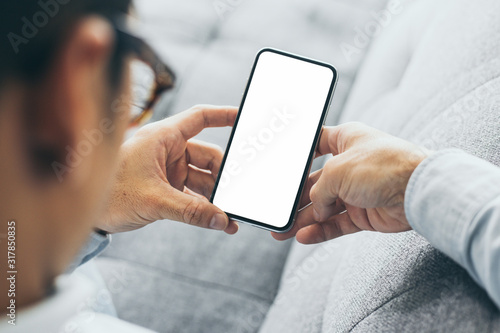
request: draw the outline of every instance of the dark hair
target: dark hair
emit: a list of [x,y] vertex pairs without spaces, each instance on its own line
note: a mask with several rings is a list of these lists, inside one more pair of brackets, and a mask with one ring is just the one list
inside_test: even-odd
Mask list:
[[[121,14],[128,12],[131,0],[8,0],[0,2],[0,52],[1,56],[0,67],[0,84],[9,77],[14,77],[27,80],[34,80],[43,75],[58,48],[67,36],[74,23],[80,18],[87,15],[99,15],[112,20]],[[110,65],[110,78],[113,84],[119,79],[123,60],[118,45]]]
[[[131,0],[2,0],[0,4],[0,89],[5,82],[13,79],[36,84],[46,73],[53,64],[55,54],[70,34],[74,24],[83,17],[90,15],[98,15],[108,19],[112,22],[118,17],[127,13],[130,5]],[[64,161],[65,153],[53,147],[41,145],[35,138],[28,138],[26,143],[30,151],[30,156],[33,160],[33,171],[38,174],[53,174],[52,161]],[[120,38],[116,38],[115,49],[110,61],[109,71],[110,85],[111,90],[118,90],[125,58],[125,48]],[[27,126],[33,126],[32,114]],[[24,112],[33,112],[30,108]]]

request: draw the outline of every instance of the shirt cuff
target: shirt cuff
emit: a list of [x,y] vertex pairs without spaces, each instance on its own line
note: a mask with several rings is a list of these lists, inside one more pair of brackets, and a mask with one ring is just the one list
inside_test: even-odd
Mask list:
[[93,232],[90,237],[85,246],[81,249],[79,253],[67,270],[66,273],[70,273],[74,271],[78,266],[82,265],[98,255],[105,250],[105,249],[109,244],[111,240],[111,234],[104,235],[94,232]]
[[438,152],[423,161],[416,169],[410,179],[405,195],[405,210],[407,219],[414,230],[426,238],[433,246],[449,256],[464,267],[470,267],[470,249],[476,215],[490,202],[500,194],[500,173],[498,167],[483,160],[469,155],[459,149],[450,149]]

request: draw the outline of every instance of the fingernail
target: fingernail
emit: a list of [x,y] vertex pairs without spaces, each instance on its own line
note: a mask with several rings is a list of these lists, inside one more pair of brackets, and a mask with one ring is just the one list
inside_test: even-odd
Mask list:
[[210,229],[219,230],[225,230],[227,226],[227,221],[225,215],[221,214],[222,213],[218,213],[214,215],[209,225]]
[[316,208],[313,208],[313,216],[315,220],[319,222],[320,220],[321,222],[321,218],[320,215],[317,211]]

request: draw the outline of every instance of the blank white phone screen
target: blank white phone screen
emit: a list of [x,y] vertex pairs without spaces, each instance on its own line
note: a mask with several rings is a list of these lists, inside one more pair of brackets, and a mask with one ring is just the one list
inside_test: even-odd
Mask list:
[[289,57],[272,52],[266,51],[260,55],[253,76],[228,153],[224,167],[212,202],[225,212],[279,228],[286,226],[289,221],[300,186],[303,175],[334,77],[333,71],[327,67]]

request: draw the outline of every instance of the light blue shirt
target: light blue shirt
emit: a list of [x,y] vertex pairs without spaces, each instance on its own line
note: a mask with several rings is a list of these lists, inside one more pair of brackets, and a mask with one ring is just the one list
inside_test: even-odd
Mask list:
[[90,236],[88,241],[74,261],[69,270],[72,274],[64,274],[56,279],[53,292],[43,300],[32,306],[20,309],[16,316],[20,318],[16,323],[16,327],[8,323],[9,316],[0,317],[0,332],[30,333],[35,332],[66,332],[99,333],[117,332],[124,333],[154,333],[144,328],[128,323],[113,316],[113,309],[105,309],[108,305],[107,299],[111,300],[111,295],[103,294],[105,287],[103,282],[97,271],[93,271],[94,266],[90,260],[104,250],[109,243],[111,237],[95,233]]
[[426,238],[433,246],[447,255],[467,270],[473,279],[486,290],[492,300],[500,309],[500,168],[485,161],[467,154],[459,150],[454,149],[441,151],[431,156],[419,165],[411,177],[406,191],[405,208],[407,219],[414,230]]
[[86,263],[104,251],[110,243],[111,239],[111,235],[106,235],[106,236],[93,232],[89,237],[86,244],[84,246],[79,252],[77,256],[73,260],[73,261],[65,272],[68,274],[72,272],[78,267]]

